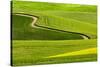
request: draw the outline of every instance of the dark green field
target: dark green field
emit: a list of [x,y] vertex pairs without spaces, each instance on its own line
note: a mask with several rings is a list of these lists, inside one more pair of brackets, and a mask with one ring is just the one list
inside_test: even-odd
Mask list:
[[[80,62],[96,61],[97,59],[97,12],[96,8],[97,9],[95,5],[89,5],[71,4],[55,3],[37,2],[19,1],[13,1],[12,4],[12,65],[14,66],[23,65],[27,65],[46,64],[50,64],[65,63]],[[35,19],[32,17],[36,17],[37,19],[35,23]],[[32,27],[32,23],[34,23],[33,25]]]

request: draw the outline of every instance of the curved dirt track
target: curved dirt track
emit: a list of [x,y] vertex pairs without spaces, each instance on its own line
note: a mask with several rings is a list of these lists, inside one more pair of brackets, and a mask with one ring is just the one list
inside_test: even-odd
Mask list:
[[43,26],[37,25],[36,22],[38,19],[38,17],[33,15],[21,13],[15,13],[12,15],[16,15],[28,17],[32,18],[33,20],[31,24],[32,27],[36,27],[48,29],[57,31],[70,33],[77,34],[78,34],[84,39],[90,39],[90,37],[84,34],[76,32],[66,31],[57,29],[45,27]]
[[28,17],[32,18],[33,20],[31,24],[32,27],[35,27],[35,24],[38,18],[37,17],[26,14],[15,13],[15,15],[18,15]]

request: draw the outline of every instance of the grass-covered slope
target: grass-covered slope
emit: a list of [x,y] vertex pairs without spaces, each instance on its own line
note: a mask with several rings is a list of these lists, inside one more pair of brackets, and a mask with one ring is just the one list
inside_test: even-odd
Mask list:
[[[26,2],[25,1],[22,2],[22,1],[15,1],[13,2],[14,6],[16,6],[14,9],[19,9],[19,8],[22,8],[24,10],[26,9],[27,10],[33,11],[34,8],[34,11],[45,11],[45,10],[48,10],[49,11],[51,10],[52,11],[53,10],[53,11],[74,11],[75,12],[76,11],[76,12],[78,11],[78,12],[96,12],[96,6],[93,6],[91,5],[90,7],[89,5],[80,5],[80,4],[63,4],[63,3],[31,2],[31,1],[26,1]],[[29,3],[29,4],[26,3]],[[31,4],[29,5],[29,4]],[[44,5],[46,5],[44,6]],[[78,8],[76,9],[76,8]],[[16,5],[17,5],[17,6]],[[31,6],[31,7],[30,7]]]
[[33,19],[28,17],[23,16],[13,15],[12,20],[13,23],[14,21],[13,26],[13,31],[12,29],[13,36],[12,36],[14,40],[65,40],[80,39],[84,39],[78,34],[70,33],[57,31],[55,30],[51,30],[44,28],[46,29],[44,29],[37,27],[32,27],[32,24],[31,26]]
[[[96,6],[80,5],[76,4],[78,5],[72,4],[64,4],[48,3],[43,3],[39,2],[41,3],[35,2],[21,2],[17,1],[19,2],[13,2],[13,12],[17,12],[30,14],[34,15],[39,16],[39,20],[36,22],[38,22],[37,24],[42,26],[51,27],[49,28],[54,28],[67,31],[79,32],[81,33],[88,34],[86,35],[93,37],[91,38],[95,38],[97,33],[96,28],[97,30],[96,23]],[[85,8],[85,9],[83,8],[84,6]],[[56,22],[58,23],[53,23]],[[77,24],[77,28],[76,26]],[[30,4],[27,4],[28,3]],[[42,7],[43,6],[45,7]],[[71,9],[73,10],[70,10]],[[86,26],[88,27],[85,27]]]
[[[97,37],[97,28],[96,26],[97,24],[96,6],[83,5],[75,4],[50,3],[42,2],[35,2],[17,1],[13,1],[12,4],[13,11],[11,12],[13,13],[12,18],[12,39],[12,51],[13,51],[12,55],[12,59],[13,65],[25,65],[42,64],[61,63],[71,62],[75,62],[92,61],[96,61],[97,59],[97,53],[96,55],[97,50],[96,49],[97,45],[96,41]],[[38,17],[38,20],[36,21],[36,25],[41,27],[33,27],[31,26],[33,19],[27,16],[14,15],[16,14],[14,13],[19,13],[36,16]],[[76,34],[76,33],[80,33],[88,36],[91,39],[83,39],[83,38],[80,34]],[[90,50],[94,52],[90,53],[87,51],[84,52],[84,50],[91,49],[93,48],[96,50]],[[73,53],[73,55],[67,56],[68,53]],[[84,53],[84,54],[81,54],[81,50]],[[68,33],[70,32],[77,32],[75,33]],[[62,31],[58,31],[58,30],[62,30]],[[63,31],[67,31],[65,32],[61,32]],[[51,57],[53,56],[57,56],[55,57]],[[57,57],[59,55],[61,56]],[[57,30],[52,30],[55,29]],[[64,53],[64,56],[61,55],[63,55]],[[77,54],[79,55],[74,55]],[[80,50],[80,54],[79,52]]]
[[96,40],[72,40],[66,41],[68,40],[55,41],[57,40],[50,41],[46,41],[30,40],[27,41],[23,40],[14,40],[13,43],[13,65],[29,65],[40,64],[59,63],[73,62],[77,62],[90,61],[95,61],[97,60],[95,51],[93,54],[75,55],[77,56],[68,56],[51,58],[47,58],[47,57],[56,55],[60,54],[67,53],[80,50],[91,48],[95,48],[97,47],[96,44]]

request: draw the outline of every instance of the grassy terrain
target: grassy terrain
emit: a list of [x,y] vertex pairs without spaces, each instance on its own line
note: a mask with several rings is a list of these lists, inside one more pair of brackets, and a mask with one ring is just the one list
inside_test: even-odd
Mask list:
[[[47,57],[54,56],[62,54],[69,53],[76,51],[79,51],[94,48],[96,49],[97,47],[97,25],[96,21],[97,22],[96,6],[83,5],[75,4],[66,4],[58,3],[60,4],[55,3],[37,2],[33,2],[17,1],[13,1],[12,4],[13,9],[12,13],[22,13],[37,16],[39,17],[36,23],[37,25],[45,27],[49,27],[48,28],[34,27],[31,26],[31,24],[33,20],[32,18],[21,16],[15,15],[13,14],[12,17],[12,48],[12,58],[13,64],[14,66],[19,65],[26,65],[45,64],[64,63],[75,62],[92,61],[96,61],[97,59],[97,50],[93,50],[95,51],[91,54],[80,54],[71,56],[72,55],[68,56],[66,55],[59,57],[45,58]],[[59,30],[75,32],[84,34],[90,37],[92,39],[86,39],[88,40],[83,39],[81,35],[80,37],[80,34],[71,33],[67,32],[63,32],[55,30],[51,30],[47,28],[59,29],[57,30]],[[88,51],[84,51],[86,52],[88,53]],[[79,52],[75,53],[77,54]]]
[[[76,51],[85,49],[89,48],[93,48],[94,46],[96,49],[96,40],[78,40],[74,41],[76,40],[72,40],[66,41],[68,40],[54,41],[37,41],[31,40],[27,41],[23,40],[18,41],[20,40],[14,40],[13,43],[13,61],[14,65],[28,65],[32,64],[30,65],[37,64],[42,64],[55,63],[59,63],[59,62],[61,63],[66,62],[70,62],[68,61],[73,62],[79,61],[77,62],[81,61],[82,63],[82,60],[87,61],[92,61],[96,60],[96,54],[94,53],[93,55],[87,54],[86,56],[82,55],[76,56],[69,56],[68,58],[68,56],[53,58],[46,58],[46,57],[54,55],[56,55],[64,53]],[[80,57],[82,58],[79,58]]]
[[35,28],[31,27],[31,24],[33,19],[28,17],[19,16],[17,15],[13,15],[12,23],[13,22],[14,22],[13,27],[13,31],[12,31],[14,35],[12,36],[14,40],[63,40],[78,39],[83,39],[79,34],[75,34],[63,32],[49,30],[47,29]]
[[[37,24],[48,27],[53,28],[54,28],[67,31],[79,32],[81,33],[88,34],[86,35],[93,37],[91,38],[95,38],[97,33],[96,28],[97,30],[96,23],[96,6],[81,5],[75,4],[77,5],[71,4],[60,4],[58,5],[54,3],[44,3],[39,3],[39,5],[37,3],[39,2],[22,2],[16,1],[18,2],[13,2],[13,12],[16,13],[16,12],[20,13],[24,13],[34,15],[39,16],[39,20],[36,22],[38,22]],[[30,3],[30,5],[28,4],[25,3]],[[41,4],[41,7],[38,6],[40,5]],[[85,9],[82,8],[85,7]],[[89,19],[93,18],[92,19],[92,20]],[[64,5],[65,7],[62,6]],[[63,20],[63,25],[62,23]],[[58,23],[53,23],[56,22]],[[75,26],[77,25],[78,27]],[[45,6],[43,5],[46,4],[45,5]],[[43,6],[44,6],[43,8],[42,6]],[[15,6],[17,7],[14,7]],[[85,27],[86,26],[88,27]]]
[[[20,10],[19,8],[22,8],[23,12],[25,10],[33,11],[33,8],[35,11],[45,11],[46,10],[50,11],[50,10],[52,11],[53,9],[54,11],[74,11],[74,12],[77,12],[78,11],[78,12],[96,12],[96,6],[92,6],[92,5],[91,6],[88,6],[88,5],[80,5],[80,4],[63,4],[63,3],[59,3],[59,6],[58,3],[47,3],[47,2],[40,2],[39,4],[38,2],[30,2],[30,1],[27,1],[27,2],[24,1],[24,2],[20,2],[21,1],[13,2],[14,5],[14,7],[15,5],[19,5],[14,8],[16,10],[16,9],[19,9]],[[75,8],[77,8],[76,10]],[[29,3],[29,4],[26,4]],[[29,5],[29,4],[31,4]],[[44,5],[45,5],[45,6]],[[31,7],[30,7],[31,6]]]

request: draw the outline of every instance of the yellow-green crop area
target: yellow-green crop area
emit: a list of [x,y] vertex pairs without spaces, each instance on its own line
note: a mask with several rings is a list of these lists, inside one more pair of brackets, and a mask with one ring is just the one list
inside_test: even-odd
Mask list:
[[[95,5],[89,5],[71,4],[56,3],[38,2],[19,1],[12,1],[12,65],[15,66],[28,65],[53,64],[63,63],[82,62],[97,61],[97,13],[97,9]],[[35,16],[36,18],[36,19],[34,18]]]

